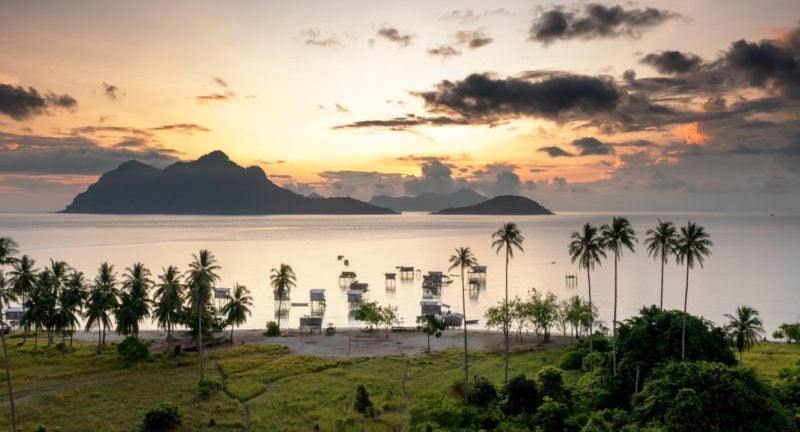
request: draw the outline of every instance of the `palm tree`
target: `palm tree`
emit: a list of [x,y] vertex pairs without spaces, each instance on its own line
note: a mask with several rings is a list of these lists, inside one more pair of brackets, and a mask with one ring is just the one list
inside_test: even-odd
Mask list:
[[593,371],[593,338],[594,334],[593,327],[594,319],[592,300],[591,282],[590,275],[591,270],[601,263],[601,259],[606,257],[601,238],[599,237],[597,228],[588,223],[583,226],[582,232],[574,232],[571,236],[572,240],[569,245],[569,252],[573,263],[578,262],[580,268],[585,268],[587,272],[589,323],[589,338],[590,354],[589,359],[590,371]]
[[[95,297],[95,301],[103,301],[97,306],[110,307],[105,312],[112,312],[118,305],[118,299],[117,276],[114,270],[114,266],[105,262],[98,268],[98,274],[94,281],[95,289],[101,291],[105,294],[100,297]],[[98,321],[101,333],[101,344],[105,345],[105,337],[106,329],[110,327],[110,318],[107,317]],[[90,327],[87,321],[87,332]],[[93,291],[90,295],[90,302],[92,297]]]
[[16,417],[9,361],[6,342],[6,322],[3,313],[4,308],[11,302],[17,300],[15,293],[11,290],[3,272],[3,263],[8,262],[9,256],[4,254],[9,254],[11,249],[5,242],[13,242],[6,238],[0,238],[0,332],[0,337],[2,341],[3,355],[10,409],[10,416],[12,427],[12,431],[16,431]]
[[272,287],[273,287],[275,296],[279,298],[278,317],[278,327],[280,330],[280,321],[283,299],[285,295],[290,293],[291,289],[296,286],[296,276],[291,266],[290,265],[281,263],[279,268],[272,268],[270,278]]
[[52,289],[54,295],[58,296],[60,291],[64,284],[66,280],[68,273],[70,269],[69,265],[65,262],[61,261],[56,261],[51,258],[50,261],[50,265],[49,269],[53,276],[52,283]]
[[464,403],[468,404],[467,395],[467,391],[469,382],[468,363],[468,348],[467,337],[465,292],[465,268],[477,265],[477,260],[473,254],[469,247],[461,247],[455,249],[455,254],[451,255],[449,260],[450,264],[449,271],[460,267],[461,274],[462,294],[462,306],[464,325]]
[[243,285],[236,283],[233,289],[233,295],[228,295],[228,302],[222,307],[221,311],[226,317],[228,324],[231,325],[231,344],[233,344],[233,340],[234,326],[239,326],[246,322],[247,316],[251,315],[250,309],[253,305],[249,290]]
[[617,317],[618,291],[617,287],[618,283],[618,263],[622,256],[625,248],[634,253],[634,247],[633,243],[638,241],[635,236],[635,232],[626,217],[613,217],[611,225],[603,224],[600,229],[601,241],[604,247],[614,253],[614,302],[612,328],[612,348],[613,376],[616,376],[616,339]]
[[[25,306],[27,298],[35,287],[37,283],[37,276],[38,272],[35,268],[35,260],[31,259],[27,255],[23,255],[20,259],[15,260],[12,264],[12,269],[9,273],[9,281],[12,291],[21,298],[22,305]],[[24,324],[24,341],[27,341],[28,330],[28,326]]]
[[645,241],[645,246],[647,247],[648,255],[656,259],[660,259],[661,263],[661,280],[660,303],[660,309],[663,310],[664,276],[664,268],[667,263],[669,258],[674,252],[677,240],[676,228],[672,222],[662,222],[659,218],[658,223],[655,229],[648,229],[646,233],[648,237]]
[[[153,283],[150,278],[151,272],[141,263],[136,263],[131,267],[127,268],[124,276],[123,285],[127,292],[121,295],[120,302],[120,307],[125,306],[120,316],[125,316],[126,322],[122,330],[127,330],[122,334],[133,334],[138,337],[139,323],[150,317],[150,302],[148,292]],[[118,322],[118,334],[120,330],[120,325]]]
[[676,244],[675,251],[676,257],[679,264],[686,264],[686,280],[682,328],[681,361],[685,359],[686,320],[689,282],[689,271],[697,263],[702,269],[704,257],[711,255],[710,247],[714,244],[709,240],[710,236],[705,232],[703,227],[689,221],[686,227],[681,227],[681,232]]
[[184,299],[183,296],[183,286],[181,283],[181,277],[177,268],[173,266],[168,266],[159,277],[159,283],[154,294],[154,300],[156,303],[154,314],[159,326],[167,331],[167,338],[168,346],[171,352],[173,339],[172,332],[174,326],[180,319]]
[[524,238],[514,222],[509,222],[502,225],[492,236],[493,241],[492,244],[498,255],[503,249],[505,252],[505,288],[504,311],[504,322],[503,326],[505,349],[504,384],[508,384],[508,372],[510,352],[509,343],[509,317],[508,294],[508,270],[509,260],[513,258],[514,248],[518,249],[520,252],[524,252],[522,245]]
[[193,260],[189,265],[190,269],[187,272],[187,284],[189,287],[189,294],[190,306],[196,312],[198,319],[197,335],[200,372],[200,380],[204,379],[203,348],[203,328],[202,324],[203,316],[207,311],[211,301],[211,293],[215,282],[220,279],[216,272],[222,268],[217,264],[213,253],[206,249],[201,249],[197,255],[192,254]]
[[15,255],[19,254],[18,244],[12,239],[8,237],[0,237],[0,267],[5,265],[12,264],[17,261]]
[[62,344],[64,341],[64,336],[68,327],[70,333],[70,348],[72,347],[74,331],[80,321],[78,317],[82,311],[83,303],[86,297],[86,282],[83,273],[78,271],[73,270],[67,278],[64,288],[59,297],[59,314],[63,332],[62,337]]
[[100,352],[102,348],[104,336],[104,329],[110,327],[111,323],[110,314],[117,305],[117,300],[115,294],[99,285],[94,285],[89,292],[85,307],[85,314],[86,322],[85,331],[89,332],[94,326],[98,326],[98,342],[97,351]]
[[24,305],[24,313],[21,321],[28,326],[33,325],[35,330],[34,339],[34,352],[38,352],[38,330],[43,327],[50,329],[53,318],[56,300],[49,288],[49,280],[51,277],[48,270],[44,270],[39,277],[39,282],[30,294]]
[[725,314],[725,316],[730,322],[723,328],[728,334],[732,342],[738,350],[740,359],[740,369],[743,364],[743,351],[748,350],[766,333],[759,315],[758,311],[748,306],[739,306],[736,311],[736,316]]

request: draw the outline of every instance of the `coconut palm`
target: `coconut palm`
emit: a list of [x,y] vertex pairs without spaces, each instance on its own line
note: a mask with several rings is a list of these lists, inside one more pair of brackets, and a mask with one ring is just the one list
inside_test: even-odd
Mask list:
[[[92,298],[94,289],[89,295],[90,299],[94,298],[95,301],[99,301],[95,307],[106,307],[110,308],[104,312],[109,313],[113,313],[114,308],[118,307],[118,296],[119,292],[118,287],[117,275],[114,271],[114,266],[105,262],[98,268],[98,273],[94,280],[94,285],[96,289],[104,293],[103,297],[96,296]],[[101,338],[101,345],[105,345],[105,337],[106,331],[110,326],[110,314],[108,318],[99,319],[98,324],[100,326]],[[87,332],[90,327],[87,321]]]
[[159,277],[159,282],[153,296],[155,303],[154,315],[159,326],[167,331],[167,338],[168,346],[171,352],[173,339],[172,333],[175,323],[179,321],[182,311],[183,299],[183,286],[181,282],[181,276],[177,268],[173,266],[168,266]]
[[[37,282],[37,276],[38,272],[35,268],[35,261],[26,255],[24,255],[20,258],[12,261],[12,269],[8,274],[8,281],[11,285],[11,289],[15,294],[19,296],[24,307],[28,296],[35,287]],[[28,330],[28,326],[24,325],[24,341],[27,341]]]
[[510,352],[509,341],[509,314],[508,291],[508,268],[510,259],[513,258],[514,249],[524,252],[522,245],[524,238],[514,222],[509,222],[502,225],[497,231],[492,234],[492,245],[496,250],[497,255],[503,250],[505,254],[505,287],[504,310],[504,321],[503,326],[505,349],[504,384],[508,384],[508,372]]
[[201,249],[197,255],[192,254],[193,260],[189,265],[189,269],[186,275],[189,291],[188,295],[191,309],[190,316],[197,314],[198,324],[197,333],[198,349],[200,372],[200,380],[204,379],[203,347],[203,325],[202,327],[203,316],[206,315],[211,302],[211,295],[214,285],[220,279],[216,272],[222,268],[217,263],[213,253],[206,249]]
[[80,321],[78,318],[82,311],[83,303],[86,297],[86,291],[87,285],[83,273],[78,271],[73,270],[68,276],[63,289],[59,296],[59,314],[62,331],[62,342],[63,344],[67,328],[70,332],[70,347],[72,347],[74,331]]
[[660,308],[663,311],[664,277],[664,268],[668,261],[669,257],[673,255],[677,240],[676,228],[672,222],[662,222],[659,218],[658,223],[655,229],[648,229],[646,233],[647,237],[644,243],[650,256],[661,261]]
[[689,271],[698,263],[702,269],[704,258],[711,255],[710,247],[713,246],[709,235],[705,232],[704,228],[688,220],[687,227],[681,227],[681,232],[676,244],[674,252],[679,264],[686,264],[686,279],[684,305],[683,313],[681,348],[681,361],[685,360],[686,325],[686,321],[689,281]]
[[587,272],[589,323],[589,338],[590,354],[589,359],[590,371],[593,371],[593,358],[594,314],[590,312],[593,311],[590,271],[601,263],[601,259],[606,257],[601,238],[598,234],[598,228],[586,222],[581,232],[574,232],[571,236],[572,240],[569,245],[569,252],[573,263],[578,262],[579,268],[584,268]]
[[[153,283],[150,278],[151,272],[141,263],[135,263],[133,266],[126,269],[126,273],[123,277],[123,287],[128,291],[120,296],[120,307],[125,306],[122,315],[126,315],[126,322],[122,329],[128,331],[125,334],[133,334],[138,336],[139,327],[139,323],[150,317],[150,302],[148,292]],[[118,333],[121,328],[118,322]]]
[[226,317],[228,324],[231,325],[231,339],[230,343],[233,344],[233,335],[235,326],[239,326],[246,322],[247,316],[251,315],[251,308],[253,304],[249,289],[246,286],[236,283],[233,289],[233,294],[228,296],[228,302],[222,307],[221,311]]
[[[9,361],[6,342],[6,322],[3,313],[4,309],[11,302],[17,300],[16,294],[10,289],[10,285],[6,279],[2,269],[3,263],[10,262],[10,256],[6,255],[5,257],[0,256],[0,335],[2,342],[4,366],[6,377],[7,387],[9,398],[10,417],[12,426],[12,431],[16,431],[16,417]],[[4,242],[10,242],[10,239],[0,238],[0,254],[10,254],[10,247]]]
[[12,239],[8,237],[0,237],[0,267],[6,265],[13,264],[17,259],[14,257],[19,254],[18,244]]
[[62,261],[57,261],[50,258],[50,265],[49,269],[53,277],[52,282],[52,288],[54,296],[58,296],[67,278],[70,267],[66,262]]
[[281,263],[279,268],[275,268],[271,269],[271,274],[270,278],[275,296],[279,299],[278,316],[278,327],[280,330],[280,320],[283,300],[284,296],[290,293],[291,289],[296,286],[296,276],[291,266],[290,265]]
[[31,292],[24,305],[24,311],[21,322],[25,325],[34,327],[34,352],[38,352],[38,330],[43,327],[49,330],[52,324],[56,302],[56,298],[52,293],[50,289],[50,283],[51,276],[48,270],[41,272],[38,278],[39,282]]
[[455,253],[449,259],[450,264],[449,271],[460,267],[462,290],[462,308],[464,324],[464,397],[464,403],[467,404],[467,390],[469,382],[468,363],[468,352],[465,297],[465,268],[477,265],[477,260],[473,254],[469,247],[460,247],[455,249]]
[[87,297],[84,314],[86,321],[85,331],[89,332],[95,325],[98,329],[98,342],[97,351],[100,352],[104,341],[104,332],[111,324],[111,314],[117,305],[117,298],[113,293],[99,285],[94,285],[90,290]]
[[616,376],[616,330],[617,326],[618,284],[618,264],[622,256],[625,248],[634,253],[634,247],[633,243],[638,241],[635,236],[635,232],[626,217],[613,217],[611,225],[605,224],[601,226],[600,231],[601,240],[605,249],[614,253],[614,301],[612,327],[612,350],[613,376]]
[[733,344],[739,352],[739,363],[741,368],[743,364],[743,351],[748,350],[762,338],[766,332],[763,327],[763,323],[760,318],[758,311],[748,306],[739,306],[736,311],[736,316],[725,314],[729,322],[724,328]]

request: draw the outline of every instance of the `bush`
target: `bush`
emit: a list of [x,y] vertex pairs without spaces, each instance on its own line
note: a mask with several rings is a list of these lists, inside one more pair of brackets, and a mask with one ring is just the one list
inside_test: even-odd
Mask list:
[[559,432],[564,431],[566,419],[569,413],[565,404],[554,401],[546,396],[534,416],[533,423],[540,428],[544,432]]
[[542,397],[549,397],[554,400],[564,402],[566,399],[563,371],[560,369],[553,366],[546,366],[539,370],[537,376],[539,383],[540,392]]
[[207,397],[213,392],[221,388],[221,383],[216,380],[206,378],[199,380],[198,385],[198,390],[201,397]]
[[165,403],[161,403],[155,407],[148,410],[145,414],[142,429],[148,432],[156,432],[167,431],[180,424],[181,422],[181,415],[177,406]]
[[789,343],[796,343],[800,342],[800,323],[783,323],[773,334],[773,338],[778,339],[785,339]]
[[265,333],[265,335],[271,337],[280,336],[280,329],[278,325],[275,321],[269,321],[267,324],[267,329]]
[[504,397],[502,408],[504,413],[511,415],[518,415],[522,413],[535,413],[539,402],[539,394],[535,380],[527,379],[523,373],[512,378],[503,389],[502,394]]
[[475,376],[474,383],[468,390],[467,400],[470,405],[474,405],[482,407],[486,407],[498,400],[498,395],[497,390],[493,384],[485,377]]
[[145,342],[134,335],[130,335],[123,340],[117,347],[117,352],[126,364],[131,364],[148,358],[150,354],[149,343]]

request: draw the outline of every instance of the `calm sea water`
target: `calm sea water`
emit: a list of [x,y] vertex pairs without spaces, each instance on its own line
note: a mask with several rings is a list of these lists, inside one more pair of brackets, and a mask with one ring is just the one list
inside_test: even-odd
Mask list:
[[[245,328],[264,328],[266,321],[274,319],[275,308],[268,270],[283,263],[291,264],[297,274],[298,287],[291,292],[292,302],[308,302],[310,288],[325,288],[328,306],[323,320],[341,326],[359,326],[349,315],[345,292],[336,281],[341,270],[356,271],[359,281],[369,283],[368,300],[398,306],[405,325],[414,325],[422,294],[421,281],[398,282],[395,290],[386,290],[383,275],[401,265],[447,273],[448,259],[457,246],[469,246],[488,269],[487,285],[475,297],[467,300],[467,319],[482,319],[486,309],[501,300],[504,292],[503,257],[490,248],[491,235],[507,218],[517,223],[525,237],[524,252],[516,254],[510,265],[509,292],[524,297],[530,288],[553,292],[562,299],[577,293],[586,297],[586,275],[570,262],[567,250],[570,234],[586,222],[597,224],[609,222],[612,214],[566,213],[554,216],[503,217],[485,216],[439,216],[416,213],[389,216],[268,216],[244,217],[186,216],[117,216],[41,214],[0,214],[0,236],[10,236],[41,266],[53,259],[64,260],[93,279],[100,262],[109,261],[120,272],[136,261],[144,262],[156,275],[169,264],[185,270],[193,254],[204,247],[213,251],[222,267],[220,287],[240,283],[252,290],[255,306]],[[685,224],[689,218],[706,227],[714,243],[713,254],[703,267],[691,272],[688,311],[719,323],[739,305],[746,304],[759,310],[770,334],[780,323],[800,321],[800,267],[796,253],[800,240],[800,215],[698,213],[694,214],[627,214],[640,239],[659,218]],[[643,305],[658,304],[660,263],[648,257],[640,243],[636,253],[625,253],[619,271],[619,312],[621,319],[635,314]],[[613,260],[592,272],[593,295],[604,321],[610,322],[613,304]],[[682,309],[684,270],[672,263],[666,268],[665,307]],[[444,289],[442,300],[456,312],[461,312],[460,281],[456,278],[453,284]],[[285,319],[294,327],[309,311],[307,307],[293,307]],[[578,287],[567,287],[564,274],[578,272]],[[349,268],[336,258],[339,254],[349,260]],[[150,322],[144,328],[155,328]]]

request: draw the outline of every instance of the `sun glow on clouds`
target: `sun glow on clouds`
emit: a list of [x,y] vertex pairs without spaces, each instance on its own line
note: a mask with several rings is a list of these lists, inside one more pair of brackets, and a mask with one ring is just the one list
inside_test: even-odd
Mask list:
[[704,133],[700,130],[700,125],[696,122],[691,123],[684,128],[684,139],[687,144],[697,144],[702,145],[707,143],[711,138],[711,136]]

